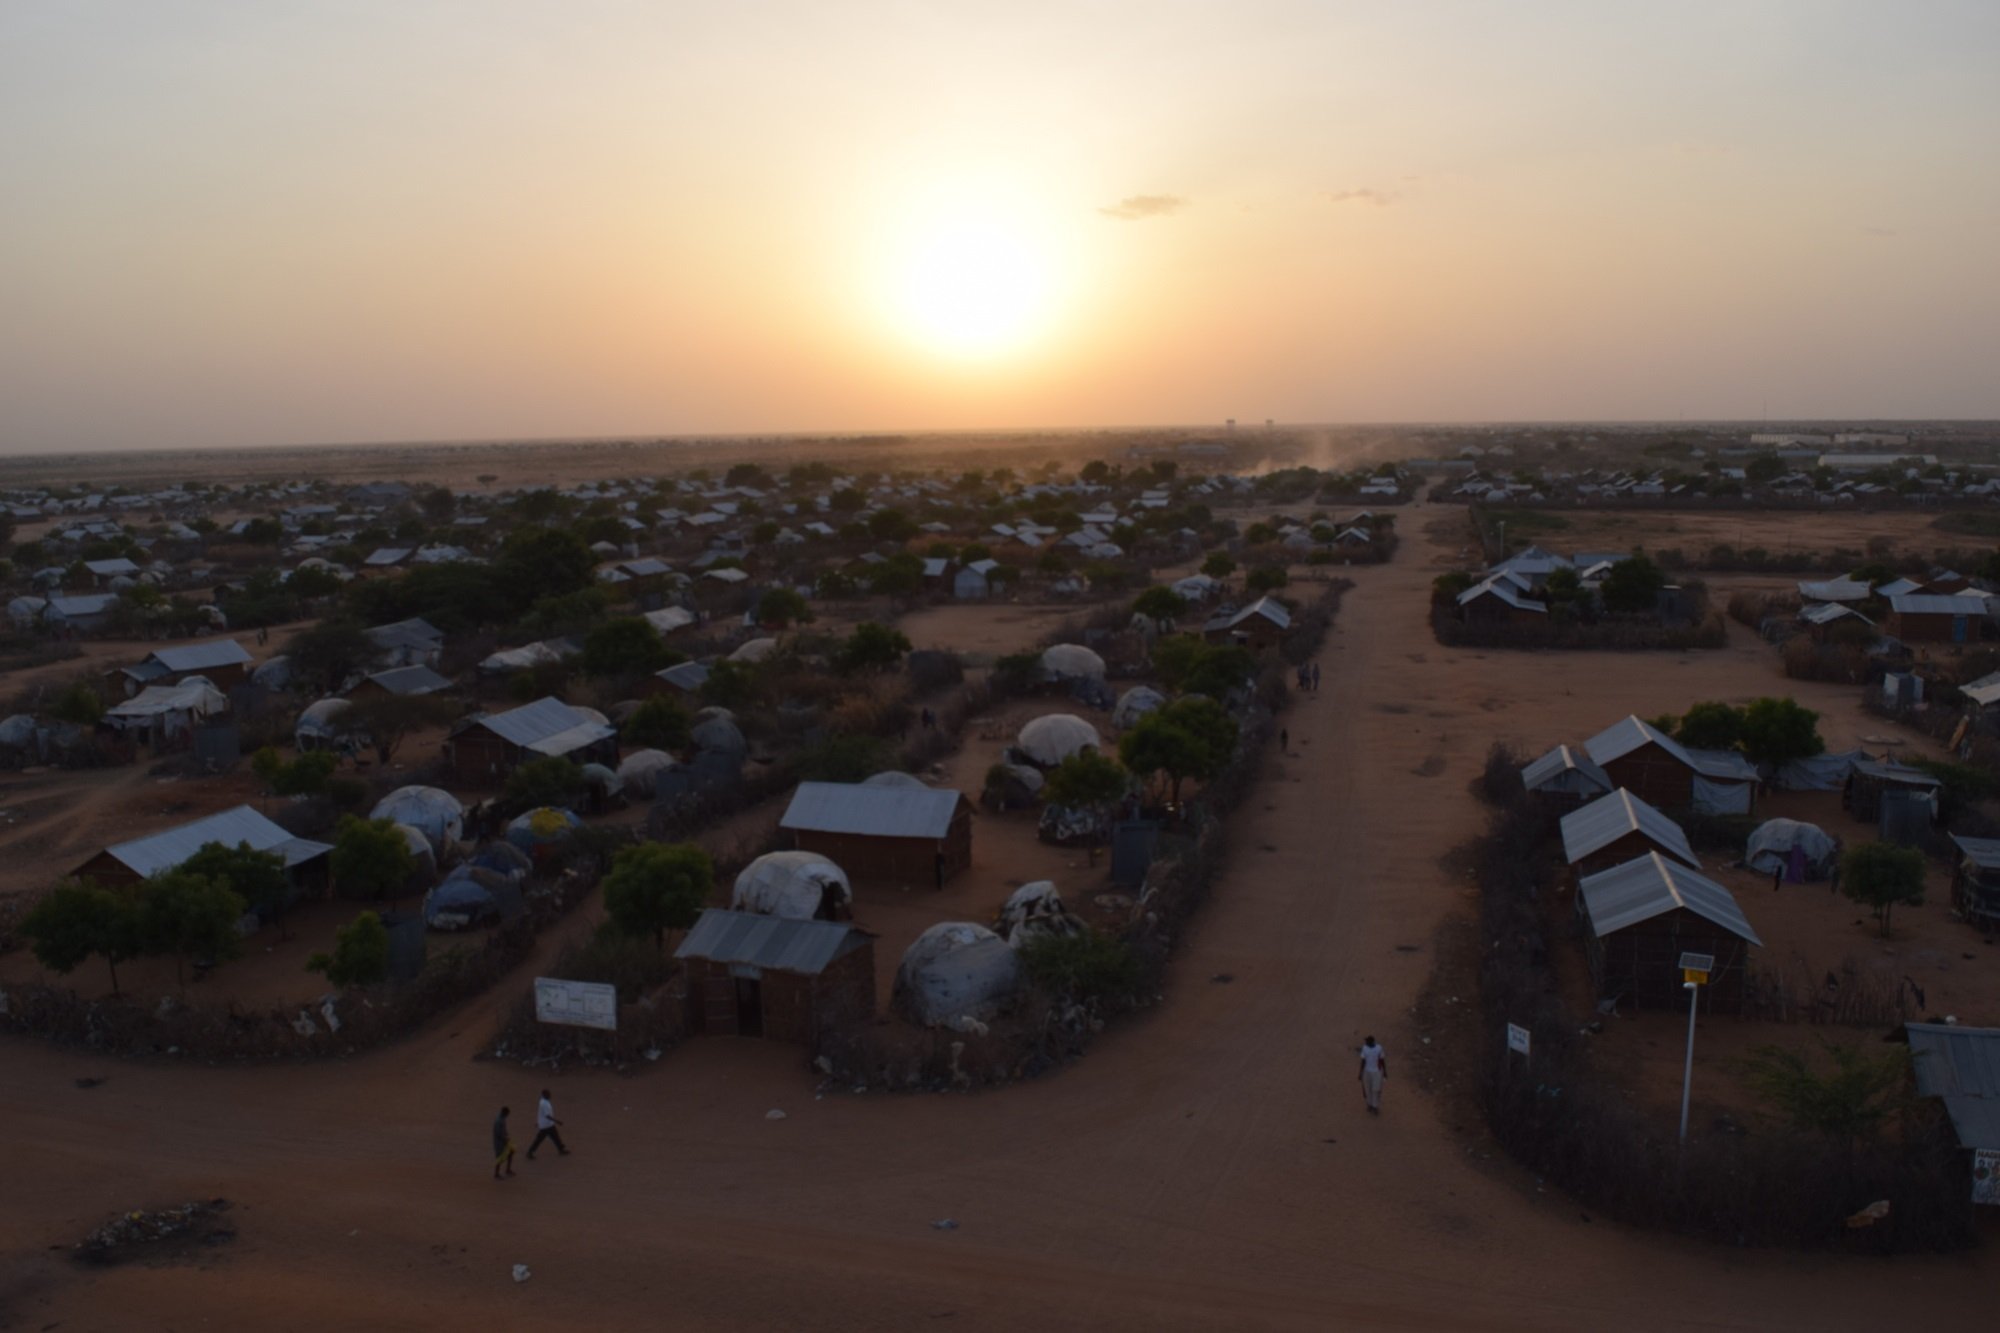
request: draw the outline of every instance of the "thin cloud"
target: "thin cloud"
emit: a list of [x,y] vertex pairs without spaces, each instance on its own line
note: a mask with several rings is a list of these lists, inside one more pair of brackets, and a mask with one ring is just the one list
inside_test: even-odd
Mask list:
[[1097,210],[1101,215],[1118,220],[1134,221],[1169,215],[1187,206],[1188,200],[1170,195],[1137,195],[1126,197],[1114,206],[1101,207]]
[[1327,202],[1337,205],[1346,204],[1355,204],[1376,208],[1387,207],[1399,197],[1395,194],[1370,188],[1326,192],[1323,196]]

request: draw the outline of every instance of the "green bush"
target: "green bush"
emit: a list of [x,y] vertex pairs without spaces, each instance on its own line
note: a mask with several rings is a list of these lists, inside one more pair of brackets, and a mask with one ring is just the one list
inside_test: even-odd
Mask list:
[[1118,937],[1091,928],[1074,935],[1036,934],[1022,945],[1017,954],[1030,982],[1049,994],[1084,1000],[1126,1001],[1134,997],[1145,975],[1139,959],[1131,947]]

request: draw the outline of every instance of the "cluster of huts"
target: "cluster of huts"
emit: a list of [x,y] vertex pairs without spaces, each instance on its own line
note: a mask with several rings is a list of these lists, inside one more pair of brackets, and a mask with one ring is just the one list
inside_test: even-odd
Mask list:
[[1938,569],[1923,579],[1904,577],[1878,584],[1852,577],[1823,580],[1800,580],[1796,586],[1802,604],[1797,619],[1801,630],[1817,641],[1826,641],[1843,625],[1859,625],[1900,644],[1966,644],[1981,641],[2000,607],[1991,596],[1954,571]]

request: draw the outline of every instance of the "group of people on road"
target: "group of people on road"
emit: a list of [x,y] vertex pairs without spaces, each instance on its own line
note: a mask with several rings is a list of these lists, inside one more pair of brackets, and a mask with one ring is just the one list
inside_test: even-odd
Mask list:
[[1317,662],[1299,664],[1296,670],[1296,682],[1299,690],[1316,694],[1321,678],[1320,668]]
[[[555,1115],[550,1091],[544,1088],[540,1094],[536,1118],[537,1131],[526,1154],[528,1160],[535,1160],[536,1152],[545,1140],[553,1142],[559,1155],[566,1156],[570,1153],[559,1131],[563,1121]],[[509,1123],[510,1107],[502,1106],[492,1126],[492,1143],[494,1154],[493,1175],[497,1181],[514,1176],[513,1163],[516,1153]]]

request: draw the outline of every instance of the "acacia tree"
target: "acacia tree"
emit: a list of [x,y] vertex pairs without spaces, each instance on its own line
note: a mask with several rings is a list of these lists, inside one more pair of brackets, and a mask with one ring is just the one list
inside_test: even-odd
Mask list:
[[1216,551],[1206,557],[1199,571],[1211,578],[1219,580],[1226,579],[1236,571],[1237,562],[1224,552]]
[[209,842],[179,866],[180,871],[212,879],[237,893],[261,920],[277,920],[291,901],[292,885],[286,874],[284,857],[278,853],[259,851],[243,841],[232,847],[220,842]]
[[1666,586],[1666,574],[1642,552],[1635,551],[1631,557],[1614,563],[1600,585],[1600,596],[1606,610],[1617,613],[1638,613],[1652,610],[1662,589]]
[[1746,1063],[1750,1083],[1798,1129],[1823,1135],[1850,1151],[1860,1142],[1872,1138],[1908,1101],[1909,1048],[1891,1047],[1872,1057],[1856,1046],[1826,1043],[1823,1047],[1832,1067],[1826,1074],[1818,1071],[1802,1052],[1773,1045],[1758,1047]]
[[329,864],[335,886],[343,895],[356,898],[377,899],[398,895],[415,869],[416,860],[405,835],[390,818],[365,820],[351,815],[341,819]]
[[1090,808],[1106,806],[1122,798],[1130,787],[1130,774],[1116,762],[1092,749],[1084,749],[1066,758],[1049,773],[1042,793],[1051,804],[1074,808]]
[[142,953],[142,940],[136,897],[132,892],[102,887],[90,881],[70,881],[57,886],[22,919],[21,931],[30,941],[36,961],[60,975],[67,975],[95,953],[107,962],[114,996],[119,993],[116,965]]
[[1891,911],[1896,904],[1921,905],[1923,901],[1925,862],[1920,850],[1875,841],[1845,851],[1840,863],[1840,889],[1845,896],[1871,908],[1880,923],[1881,935],[1889,936]]
[[1185,696],[1145,716],[1120,740],[1119,753],[1126,767],[1137,773],[1165,772],[1171,782],[1170,803],[1179,806],[1183,781],[1190,776],[1206,781],[1219,773],[1233,753],[1238,733],[1237,723],[1215,699]]
[[351,923],[336,930],[334,949],[330,952],[315,952],[307,959],[306,970],[323,973],[331,984],[340,987],[374,984],[386,978],[388,973],[389,939],[387,928],[377,913],[364,910]]
[[667,664],[668,651],[653,625],[641,617],[623,617],[610,620],[590,630],[584,640],[582,659],[584,672],[596,676],[636,675],[653,671]]
[[140,935],[148,952],[172,954],[176,961],[176,984],[184,984],[184,964],[190,958],[197,957],[220,961],[239,955],[243,940],[236,927],[247,908],[244,899],[228,886],[206,876],[179,870],[152,877],[139,900]]
[[1823,753],[1825,745],[1817,730],[1818,713],[1799,705],[1794,699],[1765,697],[1754,700],[1743,710],[1742,731],[1742,749],[1753,762],[1777,766]]
[[768,590],[759,599],[756,614],[760,625],[775,628],[783,628],[793,624],[811,622],[814,617],[806,599],[794,589],[781,587]]
[[338,724],[343,732],[366,738],[374,747],[382,764],[390,763],[396,750],[409,735],[426,728],[444,726],[456,717],[459,708],[451,699],[438,694],[406,695],[371,693],[352,700],[349,708],[340,715]]
[[657,947],[664,951],[667,932],[691,928],[705,905],[714,883],[713,863],[707,852],[692,843],[670,844],[647,842],[628,847],[619,852],[603,882],[604,905],[615,928],[625,935],[654,937]]
[[1136,598],[1132,607],[1134,614],[1146,618],[1162,629],[1170,629],[1179,616],[1185,613],[1188,608],[1187,600],[1170,587],[1157,585],[1147,589]]
[[872,622],[861,622],[836,651],[834,662],[836,669],[844,673],[893,669],[911,649],[910,640],[902,632],[884,624]]
[[1742,711],[1728,704],[1714,701],[1697,702],[1682,716],[1673,732],[1674,737],[1682,743],[1699,749],[1727,750],[1736,748],[1743,738],[1744,717]]
[[685,709],[671,696],[659,695],[643,701],[626,720],[622,729],[623,738],[633,745],[674,751],[685,749],[691,742],[691,720]]

